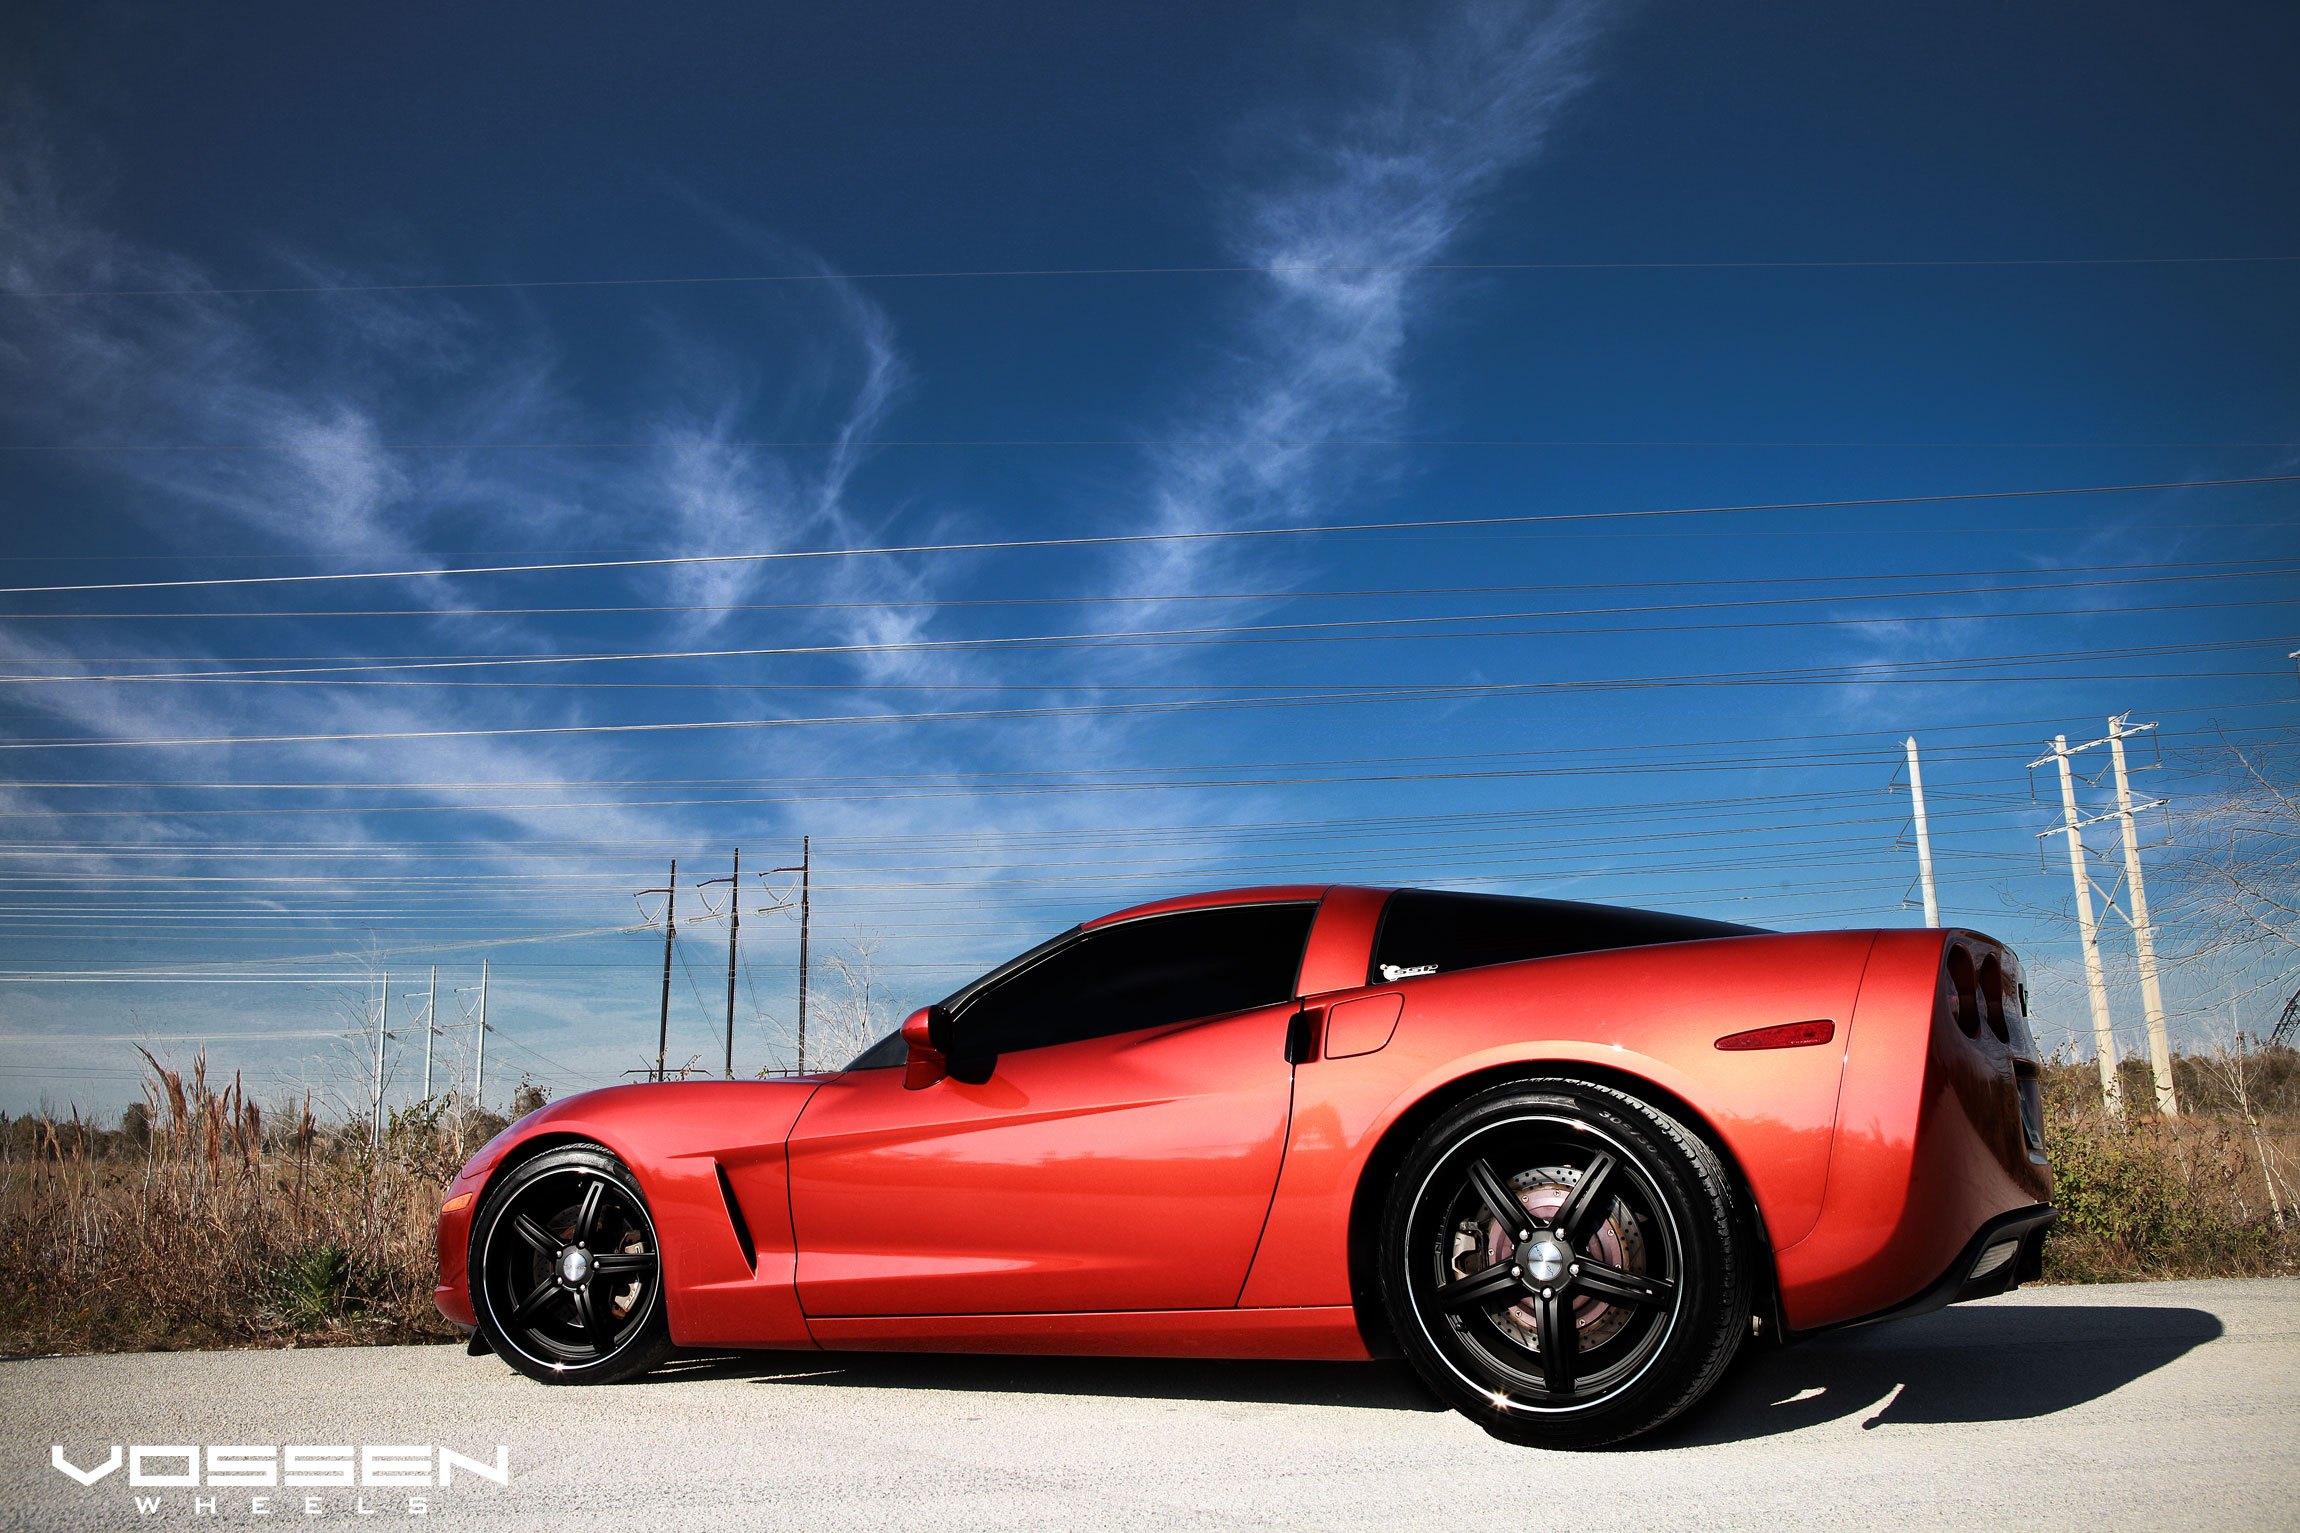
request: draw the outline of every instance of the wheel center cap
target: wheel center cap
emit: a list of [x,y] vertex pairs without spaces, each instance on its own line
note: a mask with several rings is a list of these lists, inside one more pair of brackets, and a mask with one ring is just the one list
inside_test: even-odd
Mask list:
[[1555,1238],[1545,1235],[1528,1243],[1521,1260],[1526,1276],[1540,1284],[1553,1284],[1566,1272],[1570,1258],[1569,1250]]
[[562,1282],[569,1286],[579,1286],[587,1280],[591,1270],[591,1258],[589,1253],[581,1247],[569,1247],[562,1252],[559,1261],[559,1273]]

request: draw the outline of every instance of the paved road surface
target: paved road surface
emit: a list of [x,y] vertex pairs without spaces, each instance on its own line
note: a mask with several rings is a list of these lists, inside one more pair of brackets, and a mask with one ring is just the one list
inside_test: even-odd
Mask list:
[[[0,1362],[0,1527],[674,1529],[1232,1529],[1720,1528],[2300,1528],[2300,1280],[2039,1289],[1767,1355],[1743,1365],[1698,1415],[1643,1447],[1597,1454],[1546,1454],[1502,1446],[1435,1405],[1400,1367],[781,1355],[695,1362],[636,1386],[548,1390],[453,1347],[146,1355]],[[159,1490],[160,1510],[140,1516],[120,1472],[85,1490],[48,1466],[51,1443],[91,1467],[115,1444],[438,1444],[483,1458],[509,1444],[509,1486],[461,1477],[444,1490],[273,1492],[269,1516],[253,1515],[254,1491],[215,1489],[216,1510],[196,1516],[189,1490]],[[409,1495],[425,1495],[429,1513],[410,1517]]]

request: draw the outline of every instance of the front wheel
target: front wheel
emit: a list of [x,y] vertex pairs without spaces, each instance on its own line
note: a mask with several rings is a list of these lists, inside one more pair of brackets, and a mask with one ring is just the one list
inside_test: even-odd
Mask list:
[[515,1167],[490,1189],[473,1226],[468,1269],[477,1324],[494,1351],[523,1373],[547,1383],[608,1383],[645,1373],[669,1354],[671,1344],[663,1305],[660,1245],[639,1184],[620,1160],[596,1145],[573,1145],[543,1153]]
[[1441,1396],[1499,1438],[1537,1446],[1591,1447],[1649,1431],[1696,1402],[1721,1378],[1749,1324],[1753,1260],[1732,1185],[1710,1147],[1673,1118],[1628,1093],[1577,1081],[1535,1079],[1492,1088],[1448,1111],[1415,1142],[1393,1184],[1380,1235],[1380,1289],[1393,1329],[1409,1361]]

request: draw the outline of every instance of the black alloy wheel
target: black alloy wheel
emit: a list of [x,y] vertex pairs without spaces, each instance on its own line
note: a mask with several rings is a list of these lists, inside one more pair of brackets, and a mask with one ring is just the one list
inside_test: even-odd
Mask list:
[[1589,1447],[1648,1431],[1688,1407],[1715,1385],[1749,1327],[1754,1262],[1733,1187],[1711,1147],[1673,1118],[1627,1093],[1583,1082],[1541,1079],[1491,1088],[1446,1113],[1415,1142],[1393,1184],[1380,1238],[1380,1285],[1393,1329],[1408,1359],[1440,1395],[1500,1438],[1538,1446]]
[[494,1351],[528,1376],[550,1383],[606,1383],[643,1374],[666,1357],[671,1347],[662,1300],[661,1247],[636,1178],[612,1155],[595,1145],[571,1145],[520,1163],[491,1187],[474,1224],[469,1257],[472,1298],[480,1328]]

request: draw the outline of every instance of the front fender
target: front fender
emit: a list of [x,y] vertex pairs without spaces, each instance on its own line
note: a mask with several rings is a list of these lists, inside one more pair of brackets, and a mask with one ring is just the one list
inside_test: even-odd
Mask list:
[[802,1078],[767,1082],[691,1081],[614,1087],[562,1099],[519,1121],[472,1159],[450,1189],[449,1203],[468,1191],[470,1202],[442,1216],[439,1232],[440,1284],[434,1299],[452,1321],[472,1325],[467,1265],[471,1221],[493,1181],[527,1156],[555,1143],[589,1141],[604,1147],[630,1168],[648,1202],[660,1242],[666,1312],[675,1344],[812,1347],[795,1298],[795,1256],[783,1156],[790,1129],[820,1080]]

